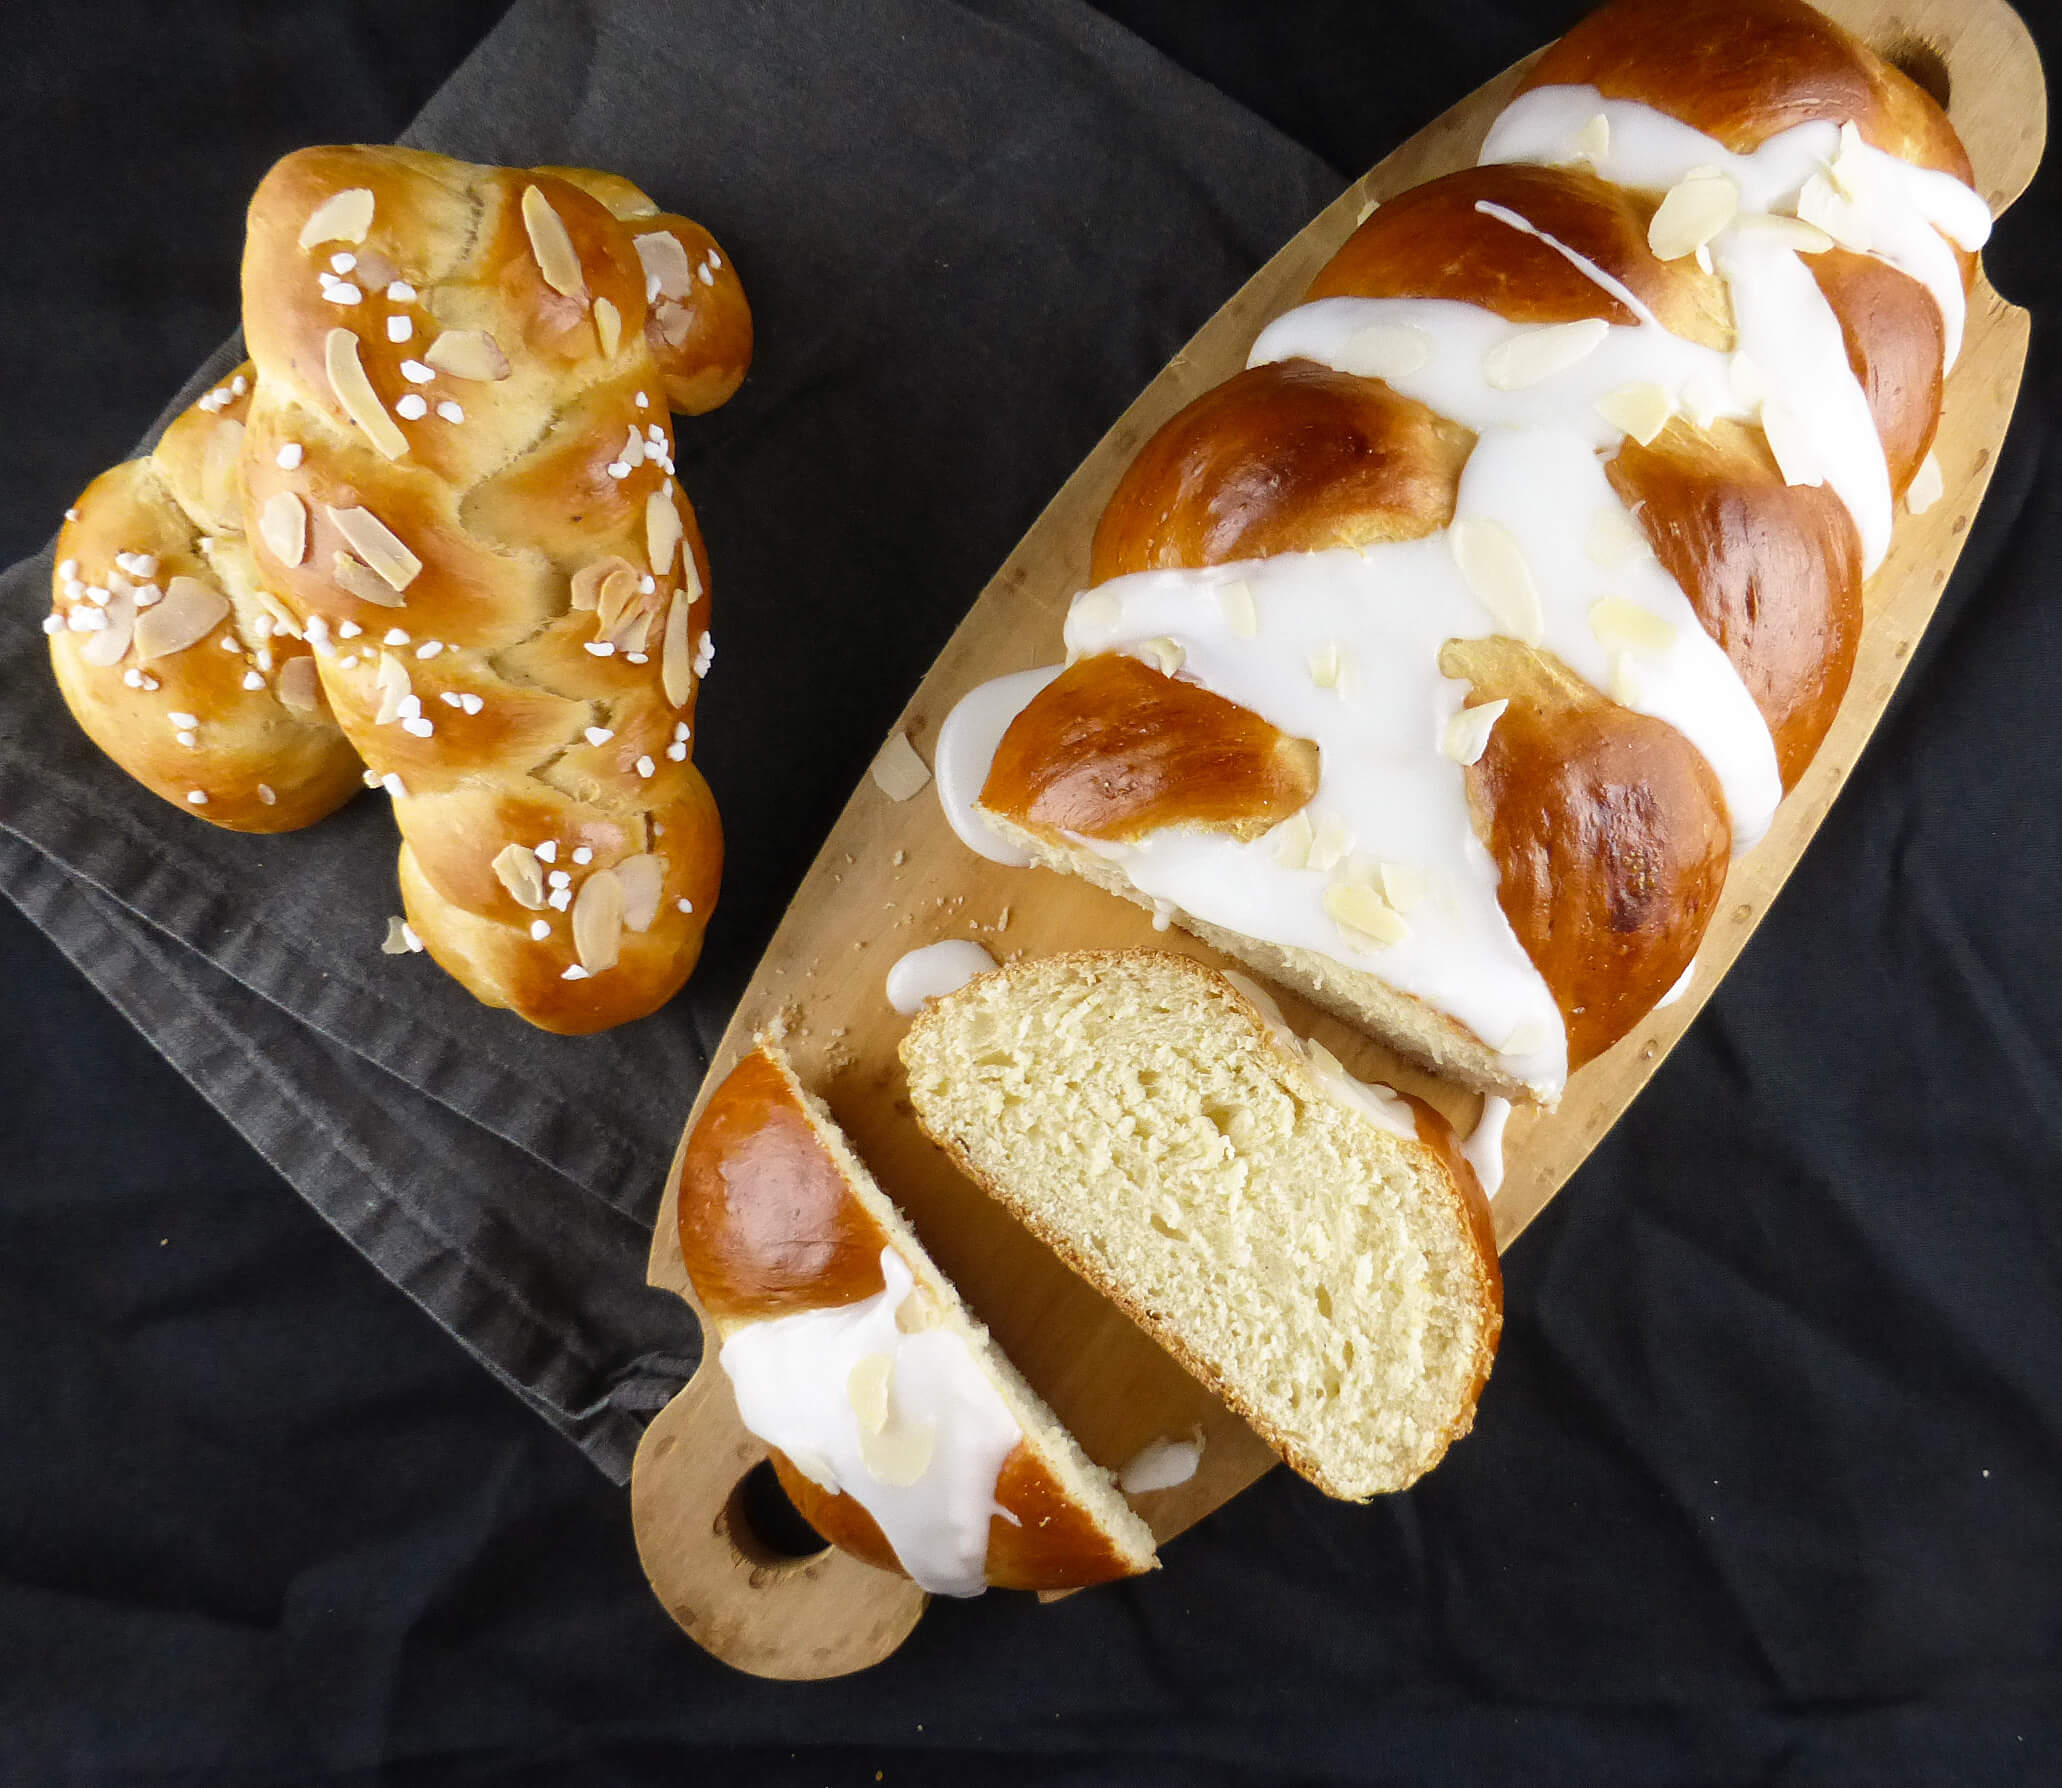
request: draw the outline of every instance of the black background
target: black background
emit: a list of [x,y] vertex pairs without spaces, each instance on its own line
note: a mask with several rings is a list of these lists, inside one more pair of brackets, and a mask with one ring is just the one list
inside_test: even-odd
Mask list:
[[[0,920],[0,1783],[856,1781],[2051,1781],[2062,1777],[2062,774],[2053,742],[2062,712],[2062,476],[2054,463],[2057,180],[2044,174],[1986,257],[1996,284],[2036,313],[2035,349],[2011,444],[1945,604],[1853,785],[1745,958],[1646,1095],[1508,1260],[1509,1327],[1474,1436],[1411,1495],[1353,1510],[1279,1472],[1174,1546],[1155,1580],[1046,1608],[1004,1595],[935,1610],[888,1665],[841,1683],[782,1688],[729,1675],[680,1638],[642,1585],[623,1498],[346,1248],[4,902]],[[0,187],[0,559],[27,553],[233,323],[241,206],[266,164],[296,143],[394,136],[499,8],[360,0],[351,5],[7,7],[0,31],[9,177]],[[1106,10],[1349,173],[1571,18],[1566,5],[1115,2]],[[2034,17],[2053,66],[2062,32]]]

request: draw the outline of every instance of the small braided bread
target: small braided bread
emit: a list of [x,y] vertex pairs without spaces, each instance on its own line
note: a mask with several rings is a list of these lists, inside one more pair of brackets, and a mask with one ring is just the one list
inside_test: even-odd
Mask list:
[[722,838],[712,797],[690,758],[697,689],[711,659],[709,569],[693,511],[675,480],[667,405],[706,410],[734,391],[750,358],[750,316],[730,262],[698,225],[657,211],[629,182],[583,170],[509,170],[394,148],[321,147],[290,154],[267,175],[250,204],[243,275],[245,334],[257,369],[244,446],[247,517],[260,576],[296,617],[342,730],[394,802],[407,919],[433,956],[477,996],[555,1032],[588,1033],[653,1011],[691,972],[717,891]]
[[48,634],[59,689],[83,730],[115,762],[160,797],[213,824],[243,832],[278,833],[310,825],[341,806],[360,787],[361,762],[330,714],[310,652],[287,610],[263,590],[243,535],[241,459],[252,376],[247,363],[175,418],[151,455],[110,468],[82,493],[58,535]]
[[1930,449],[1988,216],[1953,128],[1925,91],[1801,0],[1618,0],[1536,59],[1472,166],[1371,209],[1296,307],[1262,332],[1245,370],[1196,400],[1143,447],[1110,498],[1093,543],[1092,582],[1067,619],[1068,663],[1001,732],[975,815],[1021,853],[1138,899],[1406,1051],[1487,1092],[1553,1103],[1566,1078],[1684,984],[1734,855],[1755,842],[1824,739],[1847,687],[1864,621],[1863,584],[1887,551],[1896,505],[1923,509],[1942,489]]

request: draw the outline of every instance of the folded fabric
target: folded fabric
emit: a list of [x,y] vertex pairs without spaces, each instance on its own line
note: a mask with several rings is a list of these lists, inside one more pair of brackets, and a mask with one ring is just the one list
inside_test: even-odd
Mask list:
[[[353,1244],[612,1475],[625,1476],[642,1422],[692,1370],[699,1344],[685,1308],[642,1285],[650,1222],[668,1160],[712,1048],[775,920],[900,704],[1003,555],[1094,440],[1219,301],[1338,190],[1339,175],[1109,22],[1075,6],[900,0],[829,14],[800,0],[736,7],[520,0],[426,109],[406,140],[479,161],[609,167],[707,223],[736,260],[756,313],[759,355],[744,391],[722,412],[681,425],[679,468],[711,548],[718,656],[701,709],[697,755],[721,802],[729,842],[724,891],[702,966],[684,994],[655,1017],[594,1038],[556,1038],[476,1004],[423,958],[382,955],[398,843],[383,797],[369,793],[315,829],[271,839],[225,834],[171,810],[98,755],[64,711],[45,661],[48,553],[0,575],[0,886]],[[168,419],[235,358],[232,343],[164,411]]]

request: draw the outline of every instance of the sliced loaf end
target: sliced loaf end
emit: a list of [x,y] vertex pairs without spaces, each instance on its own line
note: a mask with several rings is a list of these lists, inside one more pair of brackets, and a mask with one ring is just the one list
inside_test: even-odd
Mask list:
[[1501,1286],[1486,1203],[1443,1118],[1418,1101],[1361,1100],[1325,1080],[1293,1039],[1223,974],[1175,953],[1138,950],[1065,954],[1004,967],[935,1002],[912,1026],[901,1049],[919,1122],[977,1181],[1245,1416],[1294,1468],[1333,1496],[1358,1499],[1413,1483],[1469,1428],[1501,1327]]

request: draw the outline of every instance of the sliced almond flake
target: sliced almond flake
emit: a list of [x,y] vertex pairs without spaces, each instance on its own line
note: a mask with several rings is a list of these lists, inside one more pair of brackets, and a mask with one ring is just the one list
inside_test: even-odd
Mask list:
[[1500,1047],[1499,1053],[1505,1056],[1522,1056],[1534,1054],[1548,1047],[1554,1039],[1547,1027],[1539,1021],[1527,1019],[1515,1026]]
[[1827,172],[1833,184],[1848,199],[1859,202],[1864,199],[1868,173],[1865,146],[1857,125],[1852,119],[1839,126],[1839,149]]
[[929,1468],[935,1449],[935,1423],[894,1425],[877,1435],[860,1434],[861,1462],[880,1484],[894,1488],[908,1487],[920,1481]]
[[1591,632],[1607,651],[1666,652],[1674,643],[1678,633],[1675,626],[1664,618],[1637,604],[1616,596],[1606,596],[1590,604],[1588,615]]
[[339,550],[333,553],[331,571],[333,581],[348,594],[367,603],[384,607],[405,606],[405,597],[369,566],[349,553]]
[[646,500],[645,523],[649,565],[654,576],[665,577],[669,574],[683,537],[683,525],[669,489],[663,486],[650,492]]
[[1352,848],[1353,835],[1337,815],[1326,815],[1315,828],[1305,867],[1327,873],[1338,864]]
[[133,631],[133,643],[139,659],[146,662],[183,651],[202,640],[230,613],[230,601],[217,587],[193,576],[179,575],[171,578],[162,601],[137,615]]
[[596,633],[599,638],[611,635],[627,607],[639,594],[638,574],[628,563],[619,560],[614,568],[602,581],[596,595]]
[[1650,545],[1632,515],[1617,503],[1610,503],[1597,508],[1585,538],[1585,552],[1591,561],[1603,568],[1616,570],[1652,555]]
[[1866,217],[1859,207],[1841,193],[1829,176],[1818,172],[1806,180],[1798,195],[1796,213],[1798,220],[1822,232],[1838,245],[1856,253],[1869,253],[1874,245]]
[[1644,687],[1631,652],[1620,651],[1611,656],[1607,692],[1613,700],[1628,708],[1638,708],[1643,697]]
[[1824,485],[1824,477],[1805,427],[1786,403],[1772,399],[1762,405],[1760,420],[1771,452],[1787,485],[1813,487]]
[[112,667],[127,655],[138,620],[134,592],[125,581],[114,589],[104,610],[105,624],[101,630],[90,633],[78,652],[84,662],[100,668]]
[[1451,717],[1443,730],[1440,745],[1443,754],[1458,764],[1470,766],[1478,762],[1486,750],[1494,726],[1509,706],[1508,698],[1463,708]]
[[1639,382],[1620,387],[1597,399],[1594,407],[1604,419],[1643,446],[1650,444],[1666,425],[1673,411],[1673,401],[1665,387],[1653,382]]
[[429,367],[452,377],[473,382],[495,382],[506,379],[510,373],[510,362],[494,336],[484,330],[454,330],[441,333],[421,357]]
[[1379,865],[1378,880],[1380,890],[1391,906],[1401,913],[1407,913],[1422,902],[1429,892],[1429,882],[1425,872],[1416,866],[1384,861]]
[[298,567],[305,558],[307,539],[307,509],[301,498],[291,491],[279,490],[267,499],[259,519],[259,532],[268,550],[286,567]]
[[618,456],[622,462],[634,468],[644,462],[646,455],[646,445],[644,437],[633,424],[628,429],[625,443]]
[[538,186],[527,186],[521,200],[522,215],[532,250],[545,282],[562,295],[584,299],[587,293],[581,262],[562,219]]
[[1489,349],[1483,356],[1483,378],[1493,389],[1508,390],[1526,389],[1571,368],[1596,351],[1609,336],[1610,325],[1601,318],[1588,318],[1519,332]]
[[518,905],[527,910],[540,910],[547,904],[543,876],[534,851],[518,843],[509,843],[495,856],[491,865],[498,879]]
[[1283,868],[1296,869],[1307,867],[1314,836],[1307,812],[1299,810],[1275,829],[1274,861]]
[[375,205],[373,192],[365,188],[351,188],[333,194],[319,205],[304,222],[298,235],[298,247],[305,251],[333,241],[362,243],[372,223]]
[[633,605],[627,607],[610,639],[625,653],[631,662],[649,662],[645,650],[651,628],[656,616],[656,604],[654,600],[640,596]]
[[1246,639],[1257,636],[1258,620],[1255,599],[1249,585],[1241,580],[1222,585],[1219,591],[1220,602],[1227,626],[1233,634]]
[[1604,113],[1598,112],[1592,116],[1582,128],[1571,136],[1563,150],[1561,159],[1564,166],[1586,161],[1597,166],[1608,157],[1610,142],[1609,120]]
[[1502,523],[1487,517],[1457,518],[1449,530],[1450,545],[1464,578],[1500,628],[1523,643],[1538,645],[1545,634],[1545,618],[1531,569],[1515,537]]
[[1339,360],[1340,369],[1358,376],[1389,379],[1411,376],[1430,363],[1437,345],[1429,332],[1410,324],[1377,323],[1355,332],[1344,345]]
[[1749,212],[1740,215],[1735,222],[1735,228],[1744,235],[1758,235],[1800,254],[1817,254],[1826,252],[1835,246],[1834,238],[1820,227],[1801,218],[1769,213]]
[[411,674],[403,663],[386,650],[381,650],[373,683],[379,699],[375,714],[375,725],[390,724],[402,717],[402,704],[412,696]]
[[276,689],[280,700],[289,709],[299,714],[314,715],[321,711],[322,703],[319,674],[313,656],[301,654],[287,661],[282,667],[276,680]]
[[676,708],[685,704],[694,692],[694,675],[689,635],[690,602],[684,593],[677,593],[668,606],[661,653],[662,689],[668,703]]
[[1320,688],[1337,688],[1340,679],[1341,651],[1338,641],[1327,642],[1308,657],[1308,669],[1313,684]]
[[1743,352],[1736,352],[1729,359],[1727,365],[1727,384],[1733,397],[1751,411],[1759,408],[1770,394],[1766,377],[1758,363]]
[[693,287],[693,267],[684,247],[672,234],[656,230],[634,238],[634,245],[648,282],[655,282],[658,295],[677,299],[691,294]]
[[275,790],[268,784],[261,782],[256,785],[256,792],[261,803],[267,806],[275,805],[278,797]]
[[870,773],[877,786],[892,799],[899,802],[912,798],[930,782],[931,772],[904,733],[898,730],[889,739],[871,765]]
[[621,339],[621,316],[617,307],[607,298],[599,297],[593,300],[592,308],[600,353],[604,359],[614,359]]
[[390,955],[409,953],[413,947],[409,941],[411,929],[401,917],[395,916],[389,918],[385,937],[381,945],[382,953]]
[[1132,650],[1132,655],[1152,664],[1165,676],[1173,678],[1182,668],[1186,659],[1185,650],[1179,642],[1168,636],[1159,636],[1139,642]]
[[325,506],[328,517],[358,555],[395,591],[405,590],[422,571],[422,561],[369,510],[361,506],[346,508]]
[[204,506],[213,514],[234,514],[240,507],[240,468],[246,425],[234,419],[222,418],[216,421],[210,433],[202,463],[201,492]]
[[619,569],[635,574],[635,568],[621,554],[590,561],[579,569],[571,579],[570,607],[577,611],[595,611],[601,586]]
[[409,449],[406,437],[382,405],[363,369],[356,336],[349,329],[333,328],[325,337],[325,364],[331,390],[346,413],[368,437],[380,453],[389,460],[403,457]]
[[622,888],[624,905],[623,922],[627,929],[641,934],[647,931],[655,919],[661,902],[667,858],[653,853],[641,853],[624,859],[615,866],[614,871]]
[[1695,169],[1667,193],[1648,224],[1648,246],[1664,262],[1692,256],[1731,223],[1739,210],[1739,187],[1732,177],[1716,169]]
[[861,1433],[878,1437],[887,1426],[890,1406],[890,1385],[894,1368],[893,1356],[885,1352],[873,1352],[861,1357],[850,1370],[845,1388],[847,1400],[857,1418]]
[[618,960],[624,919],[625,901],[622,886],[613,869],[592,872],[582,884],[571,911],[573,940],[579,961],[592,974],[614,968]]
[[1905,502],[1908,512],[1915,516],[1924,513],[1938,502],[1944,493],[1944,479],[1936,454],[1929,452],[1914,475],[1906,493]]
[[1405,919],[1377,892],[1363,883],[1335,882],[1326,888],[1323,899],[1326,912],[1349,936],[1349,941],[1362,937],[1378,948],[1403,942],[1411,933]]

